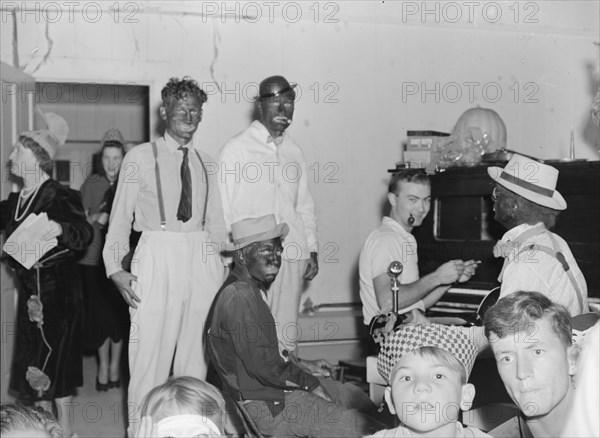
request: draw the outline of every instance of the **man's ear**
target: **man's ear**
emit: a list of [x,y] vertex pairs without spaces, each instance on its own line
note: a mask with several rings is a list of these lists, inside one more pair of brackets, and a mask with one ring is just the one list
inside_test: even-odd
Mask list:
[[389,410],[392,415],[396,415],[396,411],[391,394],[391,390],[392,390],[391,386],[386,386],[384,394],[384,398],[388,406]]
[[388,200],[391,206],[394,207],[395,207],[397,198],[395,194],[393,193],[388,193]]
[[166,107],[163,105],[161,105],[159,109],[159,113],[162,120],[166,120],[167,118],[167,114]]
[[577,363],[581,352],[581,348],[579,344],[574,344],[567,348],[567,358],[569,366],[568,372],[570,376],[575,376],[577,369]]
[[473,384],[468,383],[462,386],[461,395],[461,399],[460,406],[463,411],[467,411],[471,409],[473,400],[475,396],[475,388]]

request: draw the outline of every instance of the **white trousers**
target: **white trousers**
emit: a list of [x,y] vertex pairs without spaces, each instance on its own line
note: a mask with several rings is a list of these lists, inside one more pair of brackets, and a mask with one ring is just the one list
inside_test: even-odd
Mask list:
[[298,341],[301,334],[298,324],[299,308],[301,295],[304,289],[304,280],[303,276],[307,266],[308,260],[303,259],[294,261],[282,260],[280,270],[275,280],[270,287],[267,295],[269,304],[276,323],[280,350],[285,349],[289,351],[295,350]]
[[190,233],[176,233],[165,231],[155,231],[142,234],[132,262],[132,273],[138,277],[134,289],[141,301],[136,309],[130,308],[131,320],[129,352],[130,381],[128,391],[128,409],[130,424],[134,429],[138,427],[142,398],[154,387],[167,381],[172,363],[174,376],[191,376],[201,379],[206,379],[207,366],[202,339],[205,321],[214,298],[223,282],[224,268],[220,258],[218,245],[208,242],[208,233],[202,231]]

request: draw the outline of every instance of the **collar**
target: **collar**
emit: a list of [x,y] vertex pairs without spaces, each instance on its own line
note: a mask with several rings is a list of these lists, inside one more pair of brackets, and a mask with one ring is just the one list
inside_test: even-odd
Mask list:
[[510,258],[511,255],[514,256],[519,253],[522,248],[522,245],[532,237],[542,233],[547,230],[543,223],[541,222],[534,225],[526,224],[518,225],[505,233],[500,241],[497,242],[493,249],[494,257]]
[[390,217],[388,216],[384,216],[382,220],[382,225],[384,225],[391,228],[396,232],[400,233],[401,234],[405,237],[413,237],[412,233],[409,232],[396,221]]
[[[257,135],[261,141],[265,143],[266,144],[273,145],[273,147],[275,147],[275,143],[271,142],[268,141],[271,136],[271,135],[267,129],[259,120],[256,120],[252,122],[252,126],[257,130]],[[281,137],[285,140],[285,139],[287,135],[287,131],[288,130],[284,131]]]
[[534,225],[526,224],[522,224],[517,226],[506,232],[503,236],[501,240],[503,242],[517,242],[522,243],[523,236],[531,230],[539,228],[540,232],[546,229],[542,222],[540,222]]
[[[171,136],[169,135],[167,131],[165,131],[163,137],[165,141],[165,143],[170,153],[171,152],[172,153],[178,150],[181,145]],[[191,141],[182,147],[188,148],[189,152],[191,152],[193,148],[192,141]]]

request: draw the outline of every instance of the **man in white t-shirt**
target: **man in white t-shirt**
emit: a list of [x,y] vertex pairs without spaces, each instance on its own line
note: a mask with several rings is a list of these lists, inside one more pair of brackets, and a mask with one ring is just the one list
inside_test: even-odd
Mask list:
[[368,325],[374,316],[391,311],[393,300],[390,288],[390,278],[387,273],[389,265],[394,261],[400,261],[404,268],[399,278],[400,288],[398,296],[398,307],[401,314],[413,309],[425,310],[436,303],[454,282],[466,282],[475,272],[478,262],[474,261],[452,260],[443,264],[430,274],[420,278],[418,268],[417,243],[412,234],[413,227],[420,226],[430,209],[431,187],[427,174],[421,169],[403,169],[393,175],[388,188],[388,197],[391,207],[390,215],[384,217],[380,226],[369,235],[361,251],[359,262],[360,295],[363,306],[364,325]]

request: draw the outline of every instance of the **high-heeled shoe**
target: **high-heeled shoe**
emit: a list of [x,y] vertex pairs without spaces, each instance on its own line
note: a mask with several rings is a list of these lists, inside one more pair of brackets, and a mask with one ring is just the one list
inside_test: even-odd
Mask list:
[[121,384],[120,379],[115,380],[117,381],[113,381],[109,380],[108,385],[109,388],[120,388],[121,386]]
[[96,392],[107,392],[110,387],[110,383],[100,383],[97,377],[95,385]]

